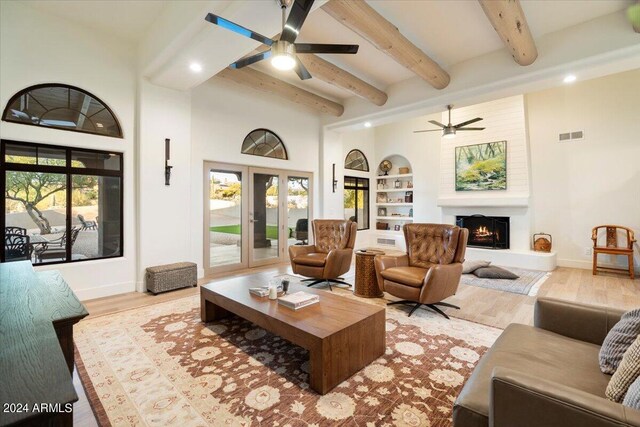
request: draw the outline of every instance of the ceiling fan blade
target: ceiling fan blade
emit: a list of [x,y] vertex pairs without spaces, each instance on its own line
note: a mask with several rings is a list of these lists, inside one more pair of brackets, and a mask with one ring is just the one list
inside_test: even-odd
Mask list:
[[320,44],[298,43],[295,44],[297,54],[298,53],[304,53],[302,54],[312,53],[343,54],[357,54],[359,47],[358,45],[325,44]]
[[233,22],[230,21],[211,13],[208,13],[205,20],[211,23],[234,32],[243,36],[253,39],[262,43],[270,47],[273,43],[273,40]]
[[458,129],[469,124],[470,124],[483,120],[483,119],[478,117],[455,125],[453,126]]
[[282,41],[286,41],[290,43],[294,42],[298,36],[301,28],[315,0],[295,0],[291,7],[291,10],[283,29],[280,39]]
[[414,131],[414,133],[431,132],[437,131],[440,132],[443,130],[439,129],[433,129],[431,130],[422,130]]
[[456,131],[478,131],[486,129],[483,127],[473,127],[471,128],[457,128]]
[[250,56],[239,60],[231,64],[230,67],[236,69],[242,68],[260,61],[269,58],[271,55],[271,51],[267,49],[267,51]]
[[430,120],[429,123],[431,123],[437,126],[444,128],[445,128],[448,127],[443,124],[439,122],[434,120]]
[[306,80],[312,78],[311,74],[309,72],[306,68],[298,58],[296,58],[296,66],[294,70],[301,80]]

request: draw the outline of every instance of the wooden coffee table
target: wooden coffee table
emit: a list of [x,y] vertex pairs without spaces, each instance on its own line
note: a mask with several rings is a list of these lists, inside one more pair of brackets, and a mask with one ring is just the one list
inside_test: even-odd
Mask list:
[[386,343],[385,336],[385,308],[337,295],[325,290],[319,290],[295,284],[290,284],[289,293],[303,290],[320,296],[320,303],[296,311],[280,306],[276,300],[270,300],[266,297],[258,297],[249,293],[248,287],[260,286],[245,276],[205,285],[201,287],[201,318],[204,323],[225,317],[231,313],[235,314],[309,351],[310,359],[310,373],[309,384],[312,389],[321,394],[325,394],[355,373],[383,355]]

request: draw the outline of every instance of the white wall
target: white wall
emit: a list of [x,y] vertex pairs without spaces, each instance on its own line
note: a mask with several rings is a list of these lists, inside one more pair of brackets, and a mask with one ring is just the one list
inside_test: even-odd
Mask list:
[[[137,289],[144,292],[144,272],[147,267],[170,263],[196,260],[190,257],[191,239],[196,235],[202,235],[201,230],[190,223],[190,213],[193,208],[190,189],[192,184],[191,163],[191,93],[158,87],[141,78],[139,85],[139,98],[138,109],[139,127],[138,204],[139,219]],[[165,185],[164,171],[165,149],[165,137],[170,139],[170,164],[173,168],[169,187]]]
[[[314,217],[319,217],[319,203],[322,190],[319,185],[320,131],[320,120],[318,115],[272,97],[215,78],[192,90],[191,121],[192,150],[191,155],[190,203],[191,207],[190,220],[185,224],[191,231],[191,259],[198,262],[201,274],[204,267],[203,252],[203,166],[205,161],[210,161],[311,172],[314,174],[313,190],[314,210]],[[287,149],[289,160],[284,160],[241,154],[241,145],[246,135],[256,128],[266,128],[272,130],[281,138]]]
[[[590,268],[591,256],[585,253],[592,244],[590,239],[592,226],[606,224],[618,224],[630,227],[640,234],[640,69],[530,94],[526,95],[532,160],[533,184],[533,205],[535,230],[552,234],[554,250],[558,252],[558,265]],[[586,136],[582,142],[557,143],[560,132],[583,130]],[[624,267],[627,263],[620,258],[619,264]],[[639,250],[636,246],[636,265]]]
[[112,36],[106,37],[69,21],[42,13],[36,9],[17,2],[1,1],[0,6],[0,49],[2,56],[0,63],[0,104],[4,107],[11,96],[20,90],[35,84],[56,82],[77,86],[97,96],[113,110],[123,128],[124,138],[120,139],[10,123],[0,121],[0,136],[5,139],[109,150],[124,153],[124,257],[120,258],[36,268],[40,270],[51,269],[60,270],[71,287],[81,299],[85,299],[134,290],[136,257],[135,204],[134,200],[135,186],[135,103],[136,99],[135,52],[130,45]]

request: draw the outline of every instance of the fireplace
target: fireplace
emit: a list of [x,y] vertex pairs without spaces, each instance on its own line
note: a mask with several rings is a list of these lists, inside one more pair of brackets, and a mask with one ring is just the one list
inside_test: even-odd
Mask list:
[[488,216],[480,215],[473,215],[469,216],[456,216],[456,224],[461,227],[469,229],[469,235],[467,245],[470,247],[476,247],[494,249],[509,249],[509,234],[510,222],[509,217]]

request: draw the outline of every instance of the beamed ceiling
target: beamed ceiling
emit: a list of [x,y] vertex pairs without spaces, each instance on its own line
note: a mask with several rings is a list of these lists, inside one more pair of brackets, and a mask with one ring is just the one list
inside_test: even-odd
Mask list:
[[[219,73],[228,80],[244,85],[242,75],[247,77],[246,85],[258,90],[266,80],[271,85],[270,92],[285,98],[302,99],[307,101],[293,101],[330,115],[341,115],[334,103],[342,104],[356,95],[378,106],[386,101],[386,93],[392,87],[417,76],[424,80],[424,84],[441,90],[449,84],[449,71],[458,64],[495,53],[508,58],[519,55],[523,61],[505,61],[505,67],[525,68],[527,61],[544,61],[545,51],[537,57],[536,41],[544,36],[624,11],[634,0],[524,0],[518,1],[450,0],[432,1],[404,0],[317,0],[303,27],[297,41],[309,43],[357,44],[361,47],[356,55],[316,55],[343,71],[340,83],[330,84],[326,76],[301,81],[294,72],[276,71],[267,60],[244,69],[244,74],[230,77],[226,65],[255,51],[260,44],[205,22],[205,12],[212,12],[271,37],[280,33],[279,9],[275,0],[163,1],[95,1],[33,1],[25,3],[85,25],[92,26],[139,44],[143,61],[143,74],[156,84],[179,89],[190,89]],[[202,63],[204,69],[201,75],[190,73],[186,64],[195,59]],[[388,53],[380,49],[380,43],[393,46]],[[512,23],[522,22],[519,34]],[[289,83],[279,89],[278,81]],[[315,94],[296,93],[298,89]],[[415,61],[409,69],[407,61]]]

